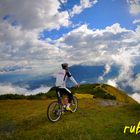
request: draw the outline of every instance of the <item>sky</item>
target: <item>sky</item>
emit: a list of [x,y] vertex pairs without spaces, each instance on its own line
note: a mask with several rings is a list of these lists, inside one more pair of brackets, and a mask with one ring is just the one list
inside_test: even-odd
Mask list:
[[[20,74],[28,77],[43,74],[48,75],[55,72],[62,62],[67,62],[71,65],[88,65],[92,66],[105,64],[106,68],[105,73],[109,72],[111,66],[115,64],[120,66],[119,76],[108,80],[108,83],[118,87],[117,82],[126,81],[126,84],[131,86],[134,90],[134,94],[132,95],[135,99],[140,101],[140,76],[139,72],[133,79],[133,70],[134,66],[140,65],[140,0],[52,0],[29,0],[31,1],[26,0],[22,1],[18,0],[0,0],[0,76],[5,75],[16,75]],[[25,88],[15,87],[10,83],[10,76],[9,78],[9,82],[3,84],[0,78],[0,90],[4,93],[10,91],[16,91],[16,90],[28,93],[28,92]],[[47,90],[47,87],[41,87],[40,90]]]

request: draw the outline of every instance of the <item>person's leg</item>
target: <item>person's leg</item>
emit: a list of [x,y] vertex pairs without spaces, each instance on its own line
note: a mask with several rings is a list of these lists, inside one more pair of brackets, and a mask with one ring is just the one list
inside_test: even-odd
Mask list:
[[64,92],[68,97],[68,103],[71,104],[73,97],[73,96],[71,92],[68,88],[64,88],[65,92]]
[[61,103],[61,89],[58,87],[56,87],[56,93],[58,100],[59,103]]
[[70,107],[73,97],[73,96],[70,90],[66,88],[61,89],[64,90],[62,92],[68,96],[68,103],[66,109],[67,110],[71,111]]

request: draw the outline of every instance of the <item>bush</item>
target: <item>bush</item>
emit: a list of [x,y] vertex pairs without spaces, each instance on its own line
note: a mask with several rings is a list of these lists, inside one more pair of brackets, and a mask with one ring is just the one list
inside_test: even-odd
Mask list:
[[116,100],[116,97],[108,93],[101,88],[96,88],[92,91],[95,92],[92,94],[96,97],[103,98],[103,99],[107,99]]
[[116,100],[116,97],[108,93],[104,96],[104,99],[107,99]]
[[25,99],[27,98],[23,95],[13,94],[7,94],[3,95],[0,95],[0,100],[14,99]]

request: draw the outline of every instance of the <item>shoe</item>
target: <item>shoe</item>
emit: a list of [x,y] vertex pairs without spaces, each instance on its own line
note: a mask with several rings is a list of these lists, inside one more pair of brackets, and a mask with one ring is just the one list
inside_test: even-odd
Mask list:
[[70,107],[66,107],[66,110],[72,112],[72,109]]

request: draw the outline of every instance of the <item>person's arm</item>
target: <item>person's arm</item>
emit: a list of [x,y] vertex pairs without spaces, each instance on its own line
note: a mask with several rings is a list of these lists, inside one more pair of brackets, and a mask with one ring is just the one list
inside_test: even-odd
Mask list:
[[66,74],[75,85],[78,86],[79,84],[77,82],[74,78],[69,71],[66,71]]

